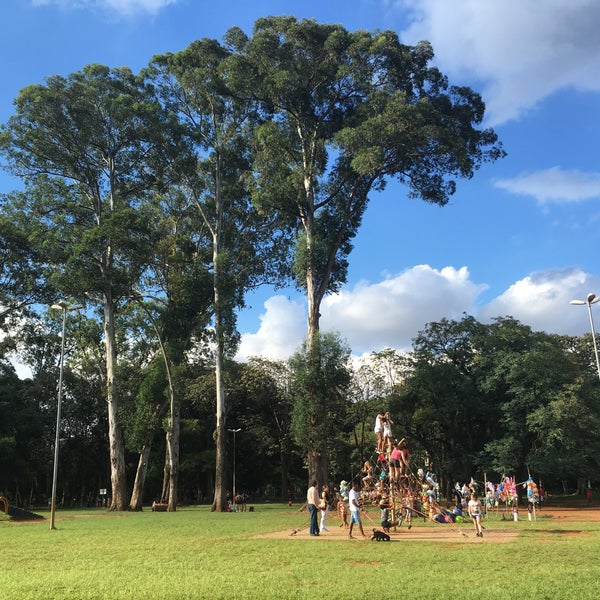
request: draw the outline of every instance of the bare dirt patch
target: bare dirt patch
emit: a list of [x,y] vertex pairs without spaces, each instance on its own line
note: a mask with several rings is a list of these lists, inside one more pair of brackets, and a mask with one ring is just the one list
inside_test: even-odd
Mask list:
[[[519,520],[513,528],[502,528],[494,527],[494,522],[500,517],[494,513],[484,521],[484,534],[482,538],[477,538],[470,523],[454,524],[430,524],[425,527],[420,519],[409,529],[405,524],[390,533],[391,543],[396,542],[423,541],[442,542],[459,545],[467,543],[507,543],[517,538],[521,531],[523,521],[528,522],[526,509],[520,509]],[[317,537],[309,535],[308,513],[298,513],[298,528],[258,535],[257,538],[268,539],[305,539],[315,540],[315,543],[322,543],[328,540],[347,540],[354,543],[371,542],[372,529],[380,527],[373,514],[373,522],[363,517],[363,526],[367,538],[362,538],[355,525],[353,533],[355,539],[349,540],[347,530],[340,526],[340,520],[333,515],[328,521],[328,531],[323,532]],[[536,513],[536,523],[547,519],[558,520],[564,522],[600,522],[600,507],[577,507],[569,508],[548,506]],[[550,530],[543,530],[546,540],[550,541],[565,536],[588,535],[571,528],[560,532],[552,531],[552,538],[545,535],[550,534]],[[384,545],[389,542],[377,542]]]

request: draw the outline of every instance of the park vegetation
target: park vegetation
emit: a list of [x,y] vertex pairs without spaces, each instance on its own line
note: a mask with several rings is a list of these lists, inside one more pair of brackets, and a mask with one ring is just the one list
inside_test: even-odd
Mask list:
[[[23,88],[15,101],[15,113],[0,129],[0,154],[21,188],[0,197],[0,316],[3,333],[0,368],[0,491],[22,505],[46,500],[50,484],[61,316],[47,309],[60,298],[84,308],[66,315],[64,403],[61,427],[60,502],[67,504],[96,504],[99,490],[109,489],[111,510],[140,510],[144,502],[161,501],[173,512],[182,502],[210,502],[214,511],[224,510],[234,468],[239,490],[280,498],[304,487],[308,477],[324,481],[347,477],[373,452],[372,421],[380,407],[392,411],[397,432],[410,441],[413,459],[428,465],[446,485],[484,471],[492,475],[530,470],[568,488],[586,479],[597,466],[598,381],[593,374],[589,340],[545,335],[506,317],[484,326],[473,319],[429,324],[406,355],[389,349],[376,352],[358,371],[350,368],[350,352],[339,333],[319,331],[319,309],[322,299],[345,283],[352,244],[371,196],[394,177],[406,185],[409,195],[443,206],[456,189],[456,178],[470,178],[482,163],[503,157],[494,131],[480,128],[485,108],[477,92],[452,85],[431,63],[434,54],[427,41],[411,47],[400,44],[394,32],[348,32],[341,26],[279,17],[257,20],[251,37],[233,27],[222,41],[200,39],[181,52],[156,55],[140,73],[94,65]],[[242,365],[233,360],[237,346],[236,314],[243,309],[246,292],[262,284],[283,285],[291,281],[306,292],[308,303],[307,341],[287,363],[255,358]],[[16,353],[31,370],[32,378],[20,380],[8,358]],[[237,458],[231,454],[232,430],[237,429]]]

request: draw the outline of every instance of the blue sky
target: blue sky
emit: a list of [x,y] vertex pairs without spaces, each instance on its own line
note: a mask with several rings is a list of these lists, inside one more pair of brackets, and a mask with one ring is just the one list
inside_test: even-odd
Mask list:
[[[598,143],[600,136],[600,39],[595,28],[600,21],[600,3],[593,0],[327,0],[295,2],[286,0],[208,2],[200,0],[4,0],[0,6],[2,72],[0,122],[12,115],[12,102],[21,88],[55,74],[67,75],[93,63],[142,69],[154,54],[182,50],[196,38],[220,38],[233,25],[250,33],[255,19],[270,15],[289,15],[339,23],[350,29],[394,29],[406,44],[428,39],[434,46],[436,63],[455,84],[469,85],[481,93],[488,108],[486,125],[494,126],[509,156],[478,171],[472,180],[461,181],[449,205],[442,208],[407,198],[405,189],[392,182],[384,192],[373,195],[351,257],[348,283],[339,294],[327,298],[322,307],[322,328],[339,330],[357,356],[387,347],[408,349],[412,339],[428,322],[471,314],[483,322],[508,314],[538,330],[579,335],[590,331],[586,307],[569,306],[571,298],[584,299],[590,291],[600,295],[600,169]],[[277,292],[264,288],[248,297],[248,305],[238,320],[243,335],[240,356],[288,357],[306,335],[304,296],[292,289]],[[0,172],[0,193],[12,190],[17,183]]]

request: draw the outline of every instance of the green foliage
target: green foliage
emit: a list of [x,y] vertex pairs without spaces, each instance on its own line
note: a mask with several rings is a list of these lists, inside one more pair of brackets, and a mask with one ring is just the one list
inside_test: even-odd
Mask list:
[[402,389],[399,407],[402,425],[413,440],[412,448],[426,452],[422,458],[431,462],[437,474],[448,482],[458,479],[467,480],[476,473],[488,472],[488,478],[509,473],[525,476],[529,471],[555,485],[561,480],[585,479],[598,469],[598,442],[593,433],[600,414],[596,382],[587,375],[584,363],[572,350],[576,344],[569,338],[539,333],[511,318],[496,319],[491,325],[480,324],[471,317],[465,317],[460,321],[443,321],[430,324],[416,339],[412,359],[412,369]]
[[291,357],[289,362],[292,373],[292,393],[294,400],[294,406],[292,414],[292,433],[298,446],[307,451],[325,452],[334,450],[340,431],[346,422],[347,406],[347,397],[350,380],[349,360],[350,349],[337,333],[328,332],[319,335],[316,350],[310,353],[305,342],[301,349]]
[[283,220],[298,228],[294,273],[296,284],[309,292],[309,302],[318,305],[325,293],[339,289],[346,279],[349,255],[371,191],[382,189],[389,178],[397,178],[408,186],[410,194],[443,206],[454,191],[456,177],[471,177],[481,163],[504,156],[494,131],[477,129],[485,110],[480,96],[467,87],[450,87],[444,75],[430,65],[434,54],[427,41],[412,47],[400,44],[395,32],[346,31],[341,25],[320,24],[312,20],[298,20],[293,17],[267,17],[256,21],[251,39],[235,28],[224,38],[235,49],[227,63],[230,86],[240,94],[258,100],[264,121],[254,132],[255,155],[252,163],[255,176],[253,200],[261,210],[277,210]]

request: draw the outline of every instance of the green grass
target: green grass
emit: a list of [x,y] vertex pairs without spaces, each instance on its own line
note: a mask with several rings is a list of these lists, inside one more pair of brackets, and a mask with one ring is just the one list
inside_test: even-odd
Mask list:
[[518,523],[500,521],[497,515],[488,517],[488,526],[522,530],[516,541],[499,544],[492,543],[402,542],[388,544],[287,537],[280,539],[256,539],[256,534],[306,527],[307,515],[281,504],[257,505],[254,513],[211,513],[208,507],[188,507],[173,513],[108,513],[101,511],[57,511],[56,530],[50,531],[48,521],[28,523],[0,522],[1,557],[0,584],[3,599],[92,599],[287,598],[403,598],[518,599],[597,598],[600,573],[600,523],[565,521],[540,514],[535,522],[529,523],[523,510]]

